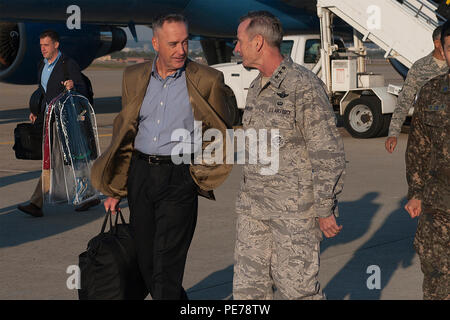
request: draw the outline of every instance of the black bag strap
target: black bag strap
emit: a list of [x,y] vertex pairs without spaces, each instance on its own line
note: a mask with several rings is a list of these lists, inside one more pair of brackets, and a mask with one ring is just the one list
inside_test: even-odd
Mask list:
[[117,212],[114,225],[115,226],[117,225],[119,216],[120,216],[121,222],[122,224],[126,224],[126,223],[121,210],[120,211],[120,207],[117,211]]
[[101,233],[105,233],[106,225],[109,219],[109,232],[111,232],[118,229],[114,228],[117,225],[119,216],[120,216],[121,222],[122,224],[126,224],[126,223],[121,210],[118,208],[115,219],[114,224],[112,222],[112,214],[111,210],[108,210],[107,214],[105,216],[102,226]]
[[112,218],[111,216],[112,214],[110,210],[108,210],[107,214],[105,216],[102,226],[100,234],[101,233],[105,233],[106,223],[107,225],[108,219],[110,223],[110,230],[112,230]]

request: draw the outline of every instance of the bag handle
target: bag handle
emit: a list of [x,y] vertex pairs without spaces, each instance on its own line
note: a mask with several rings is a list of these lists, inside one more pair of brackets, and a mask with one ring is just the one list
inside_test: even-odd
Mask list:
[[112,219],[111,214],[112,214],[110,210],[108,210],[107,214],[106,214],[102,225],[101,232],[99,233],[104,233],[105,231],[106,225],[109,219],[110,230],[112,230]]
[[108,210],[107,214],[106,214],[102,225],[101,232],[101,233],[105,233],[106,225],[109,219],[109,229],[110,233],[113,229],[113,227],[117,225],[119,216],[120,216],[121,222],[122,224],[126,224],[126,223],[120,208],[118,208],[117,211],[114,223],[114,225],[113,226],[112,219],[112,214],[111,210]]
[[121,210],[122,209],[118,208],[117,213],[115,219],[114,227],[115,226],[117,225],[119,216],[120,216],[121,222],[122,224],[126,224],[126,223]]

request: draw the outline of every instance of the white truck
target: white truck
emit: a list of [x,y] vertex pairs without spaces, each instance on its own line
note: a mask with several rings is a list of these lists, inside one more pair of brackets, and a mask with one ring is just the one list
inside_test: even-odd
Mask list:
[[[365,51],[362,43],[355,38],[355,47],[346,48],[342,39],[338,38],[331,45],[333,52],[330,56],[331,67],[325,67],[321,42],[321,34],[298,34],[284,37],[281,47],[282,54],[291,56],[293,61],[309,69],[323,79],[331,94],[331,100],[335,109],[343,118],[343,124],[352,136],[359,138],[371,138],[387,133],[392,113],[394,109],[398,92],[400,87],[390,86],[388,94],[388,88],[384,86],[384,75],[366,73],[364,69],[365,64],[359,57],[364,57]],[[245,106],[245,102],[249,86],[258,74],[259,70],[248,70],[239,62],[233,62],[215,65],[211,66],[223,72],[226,85],[230,87],[234,93],[238,107],[242,113]]]

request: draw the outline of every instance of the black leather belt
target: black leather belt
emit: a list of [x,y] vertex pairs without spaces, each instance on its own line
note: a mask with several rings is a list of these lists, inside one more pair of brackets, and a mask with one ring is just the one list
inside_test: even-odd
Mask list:
[[175,165],[177,164],[173,163],[172,158],[170,155],[149,155],[136,150],[135,149],[135,154],[138,158],[143,160],[153,165],[166,164]]

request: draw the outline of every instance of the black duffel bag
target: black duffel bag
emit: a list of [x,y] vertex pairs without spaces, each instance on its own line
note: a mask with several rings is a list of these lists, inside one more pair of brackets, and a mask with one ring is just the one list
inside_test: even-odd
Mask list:
[[[81,272],[81,288],[78,290],[79,300],[142,300],[147,296],[148,292],[138,266],[136,252],[129,224],[126,223],[120,210],[116,215],[115,224],[112,226],[112,213],[108,212],[104,220],[100,234],[89,241],[87,250],[79,255],[79,265]],[[110,230],[105,233],[105,227],[109,219]],[[122,223],[118,225],[118,219],[119,215]]]
[[42,160],[42,141],[43,133],[42,126],[29,123],[20,123],[14,130],[14,136],[15,142],[13,148],[15,155],[17,159],[34,160]]
[[[13,148],[17,159],[34,160],[42,160],[42,149],[43,127],[42,122],[36,121],[34,124],[30,123],[22,123],[18,124],[14,131],[14,136],[15,142]],[[41,110],[43,98],[42,90],[40,87],[34,91],[29,100],[29,107],[31,112],[36,115],[41,114]]]

